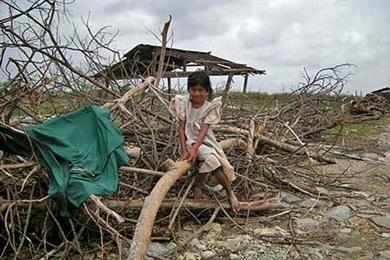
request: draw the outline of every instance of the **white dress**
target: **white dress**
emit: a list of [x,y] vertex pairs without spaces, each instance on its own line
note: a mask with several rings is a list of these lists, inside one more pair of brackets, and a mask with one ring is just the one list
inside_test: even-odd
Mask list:
[[192,146],[197,140],[202,124],[206,123],[210,125],[205,138],[198,151],[198,160],[202,162],[198,172],[202,173],[210,172],[221,166],[223,167],[224,173],[229,181],[235,180],[234,169],[228,161],[221,147],[219,146],[212,129],[214,125],[216,125],[220,122],[222,110],[222,106],[221,97],[215,98],[211,102],[205,101],[203,105],[199,108],[193,108],[188,95],[176,95],[171,101],[170,108],[179,119],[185,121],[185,125],[186,145],[188,150],[190,150]]

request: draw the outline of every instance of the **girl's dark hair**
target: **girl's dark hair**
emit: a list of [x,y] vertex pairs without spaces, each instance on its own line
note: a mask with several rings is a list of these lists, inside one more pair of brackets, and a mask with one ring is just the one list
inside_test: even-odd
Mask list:
[[187,86],[187,90],[188,90],[192,87],[198,85],[200,85],[206,89],[210,96],[211,96],[213,91],[211,85],[210,79],[208,75],[208,74],[203,71],[198,71],[191,73],[188,77]]

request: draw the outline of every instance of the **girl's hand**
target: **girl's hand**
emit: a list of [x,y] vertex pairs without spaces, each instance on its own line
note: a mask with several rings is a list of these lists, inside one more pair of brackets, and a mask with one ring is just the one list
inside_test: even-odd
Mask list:
[[192,161],[196,161],[197,157],[198,148],[194,146],[191,148],[190,155],[190,160]]
[[190,153],[186,150],[182,151],[181,154],[180,161],[186,160],[186,159],[190,158]]

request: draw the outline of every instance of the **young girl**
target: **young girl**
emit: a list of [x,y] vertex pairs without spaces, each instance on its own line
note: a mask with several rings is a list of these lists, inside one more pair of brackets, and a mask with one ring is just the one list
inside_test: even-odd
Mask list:
[[235,177],[233,168],[228,161],[223,151],[219,145],[212,130],[212,126],[218,124],[221,118],[222,106],[221,97],[216,98],[209,102],[206,99],[207,95],[211,95],[212,90],[209,76],[204,72],[198,71],[191,74],[188,78],[187,88],[190,95],[177,95],[172,100],[170,106],[179,119],[179,137],[181,153],[181,160],[189,159],[193,161],[198,160],[201,164],[194,188],[194,195],[195,199],[203,199],[202,186],[205,181],[207,172],[213,174],[226,191],[232,209],[236,212],[239,210],[239,202],[231,188],[231,184]]

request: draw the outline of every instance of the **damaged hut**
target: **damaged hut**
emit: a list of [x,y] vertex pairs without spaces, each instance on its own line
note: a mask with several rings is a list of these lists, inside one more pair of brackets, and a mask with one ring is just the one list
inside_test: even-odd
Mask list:
[[[171,89],[171,78],[187,77],[191,72],[192,68],[201,68],[211,76],[228,76],[227,82],[224,91],[228,91],[234,76],[244,76],[243,92],[247,92],[248,75],[260,75],[265,74],[265,70],[256,69],[240,63],[236,63],[213,55],[211,55],[211,51],[207,52],[170,48],[166,48],[165,56],[163,65],[165,70],[162,75],[162,78],[167,78],[168,84],[168,93]],[[162,51],[161,46],[157,46],[146,44],[139,44],[124,55],[122,60],[115,64],[94,75],[95,78],[105,79],[107,85],[109,85],[107,81],[138,78],[145,78],[149,75],[156,75],[158,69],[160,56]]]

